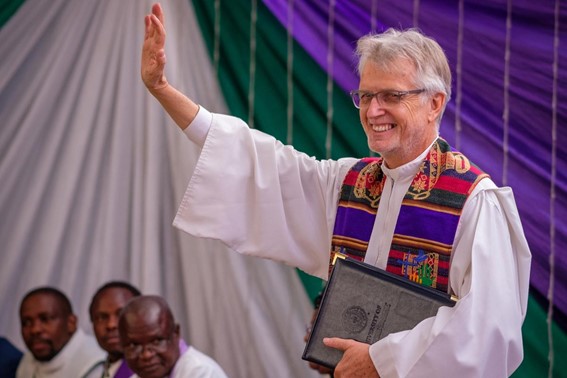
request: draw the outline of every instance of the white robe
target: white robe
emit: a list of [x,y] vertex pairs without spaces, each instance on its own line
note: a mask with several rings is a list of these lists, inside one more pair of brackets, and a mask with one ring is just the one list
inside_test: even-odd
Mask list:
[[[210,113],[201,107],[197,117],[185,131],[188,137],[203,148],[173,225],[195,236],[218,239],[239,253],[267,258],[297,267],[312,275],[327,279],[329,254],[339,192],[344,176],[357,159],[350,158],[319,161],[280,143],[270,136],[248,128],[246,124],[237,118]],[[423,321],[411,330],[392,334],[370,346],[370,355],[381,377],[508,377],[519,365],[523,357],[521,326],[526,313],[531,255],[524,235],[511,188],[497,188],[490,179],[483,179],[471,194],[464,207],[455,238],[450,273],[450,288],[461,300],[452,308],[442,307],[436,316]],[[402,199],[427,150],[416,160],[393,170],[385,168],[386,180],[365,262],[384,268]]]
[[25,353],[18,367],[16,375],[17,378],[50,378],[73,377],[82,378],[89,377],[101,377],[105,358],[105,353],[98,345],[95,338],[85,333],[80,329],[78,329],[59,353],[51,360],[47,362],[38,362],[29,351]]
[[210,357],[191,346],[189,346],[187,350],[180,356],[173,369],[170,378],[227,378],[226,374],[218,364]]
[[[191,346],[189,346],[187,350],[178,358],[168,378],[227,378],[227,376],[219,365],[210,357]],[[140,378],[135,373],[131,378]]]

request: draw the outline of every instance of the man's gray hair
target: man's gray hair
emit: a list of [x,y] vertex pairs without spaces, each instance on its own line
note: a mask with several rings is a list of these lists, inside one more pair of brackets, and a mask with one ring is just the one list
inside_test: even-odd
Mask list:
[[369,60],[385,71],[395,71],[396,63],[399,59],[406,59],[414,64],[416,71],[415,83],[418,88],[422,88],[431,93],[441,92],[446,95],[445,103],[438,119],[439,123],[446,105],[451,97],[451,73],[446,55],[441,47],[435,40],[426,36],[416,29],[398,30],[389,27],[384,33],[366,35],[358,40],[356,54],[359,58],[358,73],[361,74],[365,65]]

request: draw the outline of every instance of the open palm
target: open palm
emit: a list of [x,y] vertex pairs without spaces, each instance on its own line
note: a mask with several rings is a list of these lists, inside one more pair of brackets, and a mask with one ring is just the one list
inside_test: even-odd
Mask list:
[[145,36],[142,50],[141,67],[141,73],[142,79],[147,88],[151,91],[162,88],[168,84],[164,74],[164,70],[166,59],[164,47],[166,34],[164,24],[164,18],[163,11],[159,3],[152,5],[152,13],[145,16]]

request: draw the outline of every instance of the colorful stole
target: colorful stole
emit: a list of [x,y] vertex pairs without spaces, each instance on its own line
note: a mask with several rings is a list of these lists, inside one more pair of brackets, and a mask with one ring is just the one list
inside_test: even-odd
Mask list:
[[[386,270],[415,282],[448,293],[448,280],[452,248],[461,212],[466,200],[478,182],[487,175],[474,165],[462,154],[453,150],[443,139],[438,138],[428,153],[403,199],[390,248]],[[359,261],[364,261],[386,177],[381,170],[382,158],[365,158],[358,161],[346,175],[341,190],[332,240],[331,261],[337,252]]]

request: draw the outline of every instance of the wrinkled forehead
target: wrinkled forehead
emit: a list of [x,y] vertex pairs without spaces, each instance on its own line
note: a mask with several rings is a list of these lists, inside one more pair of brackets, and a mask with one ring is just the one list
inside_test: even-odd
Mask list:
[[359,89],[373,90],[384,89],[398,89],[417,85],[416,80],[416,72],[415,67],[412,62],[406,59],[399,59],[392,64],[386,65],[372,61],[368,61],[361,70],[359,81]]
[[395,55],[397,56],[392,56],[387,59],[385,59],[378,57],[370,56],[360,62],[360,75],[369,65],[376,69],[378,69],[386,73],[394,75],[401,74],[406,75],[410,74],[415,75],[416,71],[416,66],[415,62],[411,59],[405,56]]
[[171,330],[171,323],[165,313],[158,306],[152,306],[139,311],[127,311],[121,316],[120,327],[122,332],[126,335],[141,335],[146,334],[155,336],[156,335],[164,336],[169,334]]

